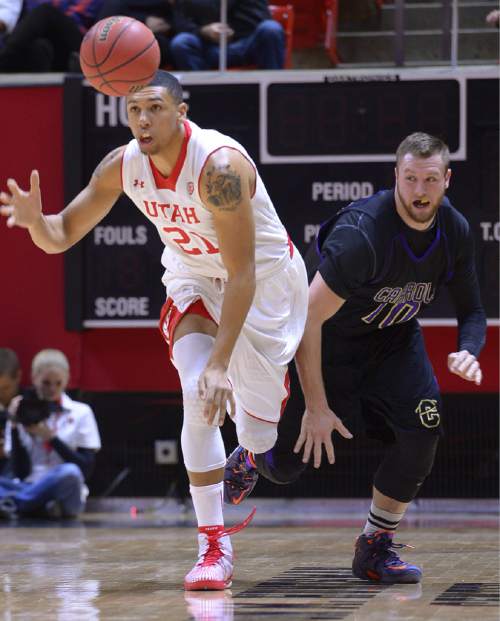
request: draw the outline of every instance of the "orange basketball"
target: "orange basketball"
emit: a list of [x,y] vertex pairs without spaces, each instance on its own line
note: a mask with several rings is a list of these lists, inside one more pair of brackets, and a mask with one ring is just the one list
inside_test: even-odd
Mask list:
[[142,23],[132,18],[124,16],[112,16],[99,21],[88,31],[83,40],[80,49],[80,63],[83,74],[94,88],[107,95],[118,96],[130,95],[146,85],[152,80],[160,62],[160,52],[158,44],[151,30]]

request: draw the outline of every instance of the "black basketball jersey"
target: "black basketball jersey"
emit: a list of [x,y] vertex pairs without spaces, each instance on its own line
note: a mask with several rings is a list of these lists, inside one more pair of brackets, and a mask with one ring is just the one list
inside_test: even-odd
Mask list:
[[[420,311],[434,300],[443,284],[449,286],[455,303],[465,308],[465,316],[475,312],[484,315],[479,299],[479,289],[475,272],[472,236],[466,219],[444,198],[438,210],[434,226],[423,232],[408,228],[397,213],[393,190],[387,190],[348,205],[322,226],[318,235],[316,257],[312,258],[310,253],[306,260],[310,274],[318,269],[326,284],[346,302],[329,321],[339,332],[349,336],[366,334],[398,324],[414,321]],[[468,343],[469,351],[480,349],[482,342]]]

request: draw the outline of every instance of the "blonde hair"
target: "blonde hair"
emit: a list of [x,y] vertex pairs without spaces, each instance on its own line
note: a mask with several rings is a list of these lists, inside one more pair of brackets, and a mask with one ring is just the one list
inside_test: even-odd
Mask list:
[[439,138],[423,132],[414,132],[405,138],[398,147],[396,154],[396,166],[398,166],[406,154],[410,154],[417,158],[426,159],[434,155],[440,155],[443,161],[445,172],[449,169],[450,157],[449,149],[446,143]]
[[69,375],[70,369],[68,360],[64,353],[55,349],[44,349],[37,353],[32,360],[31,369],[32,376],[41,370],[42,367],[53,366],[62,369]]

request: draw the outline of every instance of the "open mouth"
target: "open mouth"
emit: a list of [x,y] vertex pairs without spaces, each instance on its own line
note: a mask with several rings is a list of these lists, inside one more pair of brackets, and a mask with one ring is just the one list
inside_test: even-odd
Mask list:
[[416,199],[418,200],[414,200],[413,203],[412,203],[415,208],[420,209],[428,207],[430,205],[430,201],[427,199]]
[[140,136],[139,141],[141,145],[146,145],[151,143],[153,139],[152,138],[149,134],[144,134]]

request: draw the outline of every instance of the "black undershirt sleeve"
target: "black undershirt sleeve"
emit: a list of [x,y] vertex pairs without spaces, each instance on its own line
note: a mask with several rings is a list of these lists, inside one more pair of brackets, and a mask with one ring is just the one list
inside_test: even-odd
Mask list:
[[350,215],[348,217],[338,222],[327,237],[321,249],[321,262],[318,269],[325,282],[332,291],[345,300],[349,298],[355,291],[369,280],[373,272],[375,259],[373,248],[366,233],[360,225],[359,214]]
[[477,357],[484,345],[486,332],[486,316],[481,303],[479,285],[475,267],[473,238],[469,228],[462,245],[461,251],[456,264],[453,276],[447,284],[455,307],[458,323],[458,351],[465,350]]
[[11,429],[11,458],[13,473],[15,477],[24,480],[31,473],[32,467],[30,456],[26,448],[21,441],[18,428],[13,426]]
[[65,462],[73,463],[79,466],[85,479],[88,479],[92,472],[95,461],[95,451],[92,449],[78,447],[76,450],[71,449],[68,445],[55,435],[50,441],[51,446]]

